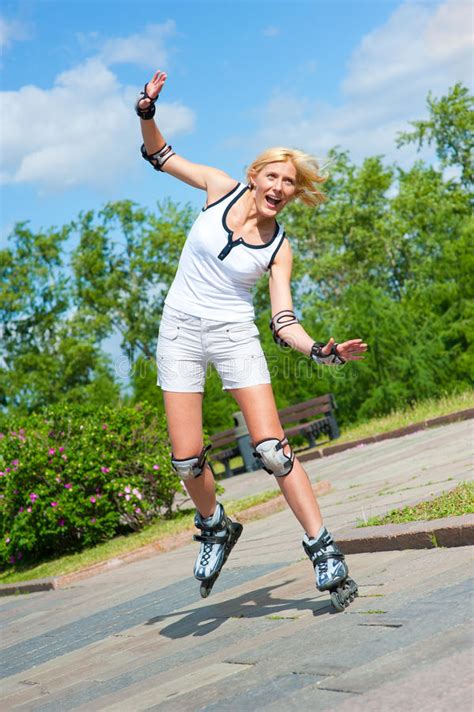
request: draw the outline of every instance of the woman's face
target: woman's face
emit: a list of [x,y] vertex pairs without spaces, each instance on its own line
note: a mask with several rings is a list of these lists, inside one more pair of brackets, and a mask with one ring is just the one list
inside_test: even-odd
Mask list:
[[290,160],[285,162],[276,162],[268,164],[262,168],[259,172],[251,176],[252,182],[255,186],[254,193],[257,211],[261,214],[267,217],[273,217],[281,211],[290,200],[294,197],[296,190],[296,169],[294,165]]

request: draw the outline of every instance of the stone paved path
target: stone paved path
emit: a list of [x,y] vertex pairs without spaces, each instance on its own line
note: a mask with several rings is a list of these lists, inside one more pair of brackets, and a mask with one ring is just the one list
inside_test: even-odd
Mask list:
[[[0,599],[1,710],[33,712],[175,710],[179,711],[314,710],[418,710],[471,709],[472,705],[472,552],[469,547],[361,554],[348,557],[350,569],[360,588],[360,597],[342,614],[333,613],[326,595],[315,591],[311,566],[302,553],[300,529],[290,512],[285,511],[247,525],[209,599],[201,600],[191,571],[197,545],[191,545],[98,575],[61,590]],[[472,424],[464,422],[360,448],[306,464],[311,477],[331,480],[334,490],[320,500],[328,525],[336,532],[359,519],[421,498],[472,477]],[[272,485],[269,476],[261,472],[224,482],[230,499]]]

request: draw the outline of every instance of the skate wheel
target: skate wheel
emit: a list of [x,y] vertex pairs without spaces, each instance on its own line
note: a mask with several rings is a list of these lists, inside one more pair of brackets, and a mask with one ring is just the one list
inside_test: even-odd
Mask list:
[[201,584],[200,589],[200,594],[202,598],[206,598],[209,596],[210,590],[205,584]]
[[342,612],[347,604],[346,603],[341,601],[337,592],[336,591],[331,593],[330,598],[331,596],[331,602],[333,606],[338,612]]
[[233,522],[232,525],[233,534],[235,538],[235,542],[239,538],[241,534],[243,529],[243,525],[237,522]]

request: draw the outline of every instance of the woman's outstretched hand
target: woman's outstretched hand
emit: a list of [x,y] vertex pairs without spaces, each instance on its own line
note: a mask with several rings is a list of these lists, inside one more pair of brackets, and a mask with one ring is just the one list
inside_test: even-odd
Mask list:
[[[338,343],[337,347],[337,351],[344,361],[357,360],[363,360],[364,358],[363,354],[367,349],[367,344],[363,343],[361,339],[353,339],[342,343]],[[329,341],[321,351],[323,355],[329,355],[332,347],[335,342],[334,338],[332,336]]]
[[[167,78],[166,73],[158,70],[153,76],[146,86],[146,91],[148,95],[151,99],[155,99],[160,93],[162,89]],[[142,99],[139,103],[139,107],[142,109],[146,109],[150,104],[150,99]]]

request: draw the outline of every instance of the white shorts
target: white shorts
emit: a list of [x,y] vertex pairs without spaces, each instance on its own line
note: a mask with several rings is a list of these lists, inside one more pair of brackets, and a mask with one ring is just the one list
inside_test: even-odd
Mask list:
[[157,347],[158,384],[163,390],[177,392],[203,392],[207,368],[211,362],[220,375],[224,390],[271,383],[271,379],[266,360],[260,342],[258,329],[254,321],[238,322],[221,322],[193,316],[165,305],[160,326]]

